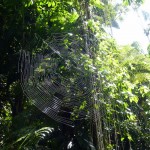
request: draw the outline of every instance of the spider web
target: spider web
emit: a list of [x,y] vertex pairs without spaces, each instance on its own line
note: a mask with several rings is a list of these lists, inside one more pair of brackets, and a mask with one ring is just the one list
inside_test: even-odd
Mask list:
[[91,100],[92,94],[92,88],[91,84],[93,76],[88,67],[85,67],[85,64],[83,63],[81,58],[83,54],[87,54],[86,46],[84,43],[84,38],[72,36],[71,34],[66,34],[62,35],[58,34],[54,34],[51,38],[46,41],[42,41],[41,48],[36,55],[32,55],[28,52],[22,51],[20,59],[21,81],[23,90],[27,97],[32,100],[33,104],[44,113],[56,121],[60,122],[67,125],[74,126],[75,120],[86,119],[93,116],[93,109]]

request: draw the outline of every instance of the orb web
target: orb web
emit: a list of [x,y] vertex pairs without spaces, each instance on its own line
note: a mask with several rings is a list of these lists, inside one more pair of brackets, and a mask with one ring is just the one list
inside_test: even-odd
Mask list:
[[93,109],[91,100],[92,94],[92,88],[91,84],[93,76],[92,74],[83,62],[83,54],[87,54],[87,50],[82,37],[75,37],[69,34],[62,35],[56,34],[46,41],[42,40],[41,47],[35,55],[30,53],[26,51],[22,51],[20,59],[21,81],[22,87],[24,92],[28,98],[32,100],[33,104],[44,113],[56,121],[60,122],[67,125],[74,126],[75,120],[86,119],[93,116]]

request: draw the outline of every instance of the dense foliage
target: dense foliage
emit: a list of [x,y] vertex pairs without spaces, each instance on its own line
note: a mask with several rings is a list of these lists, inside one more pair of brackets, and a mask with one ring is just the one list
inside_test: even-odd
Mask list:
[[[100,107],[106,108],[101,113],[106,116],[102,118],[104,135],[110,140],[105,142],[105,149],[121,149],[122,146],[125,150],[132,149],[138,149],[142,150],[150,149],[150,83],[150,58],[148,54],[144,54],[135,46],[118,46],[114,39],[105,32],[105,27],[110,27],[119,10],[114,11],[116,7],[112,5],[106,0],[101,1],[97,0],[84,1],[78,0],[38,0],[34,1],[30,0],[11,1],[7,0],[2,0],[0,4],[0,47],[1,51],[0,58],[0,129],[0,149],[6,150],[17,149],[37,149],[42,150],[50,149],[55,150],[57,149],[64,150],[68,149],[95,150],[97,145],[93,142],[90,130],[90,120],[78,121],[74,128],[69,127],[54,121],[34,107],[29,99],[24,96],[20,83],[20,74],[18,71],[18,62],[20,54],[20,50],[27,50],[34,54],[43,50],[42,43],[38,42],[39,38],[46,40],[50,37],[52,33],[59,33],[68,32],[74,35],[82,35],[87,34],[87,31],[92,33],[99,43],[92,50],[93,59],[86,54],[80,54],[80,60],[92,72],[96,70],[98,79],[96,85],[100,87],[97,92],[98,98],[101,104]],[[124,0],[124,4],[128,5],[135,2],[134,1]],[[137,4],[142,1],[136,0]],[[125,5],[116,8],[121,8]],[[76,58],[76,56],[71,57]]]

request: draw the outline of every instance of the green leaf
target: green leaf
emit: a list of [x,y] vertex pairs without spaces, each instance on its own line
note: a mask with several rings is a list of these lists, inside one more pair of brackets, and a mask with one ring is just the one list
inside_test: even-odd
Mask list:
[[128,137],[129,141],[133,141],[133,140],[130,134],[128,132],[127,134],[127,139]]
[[48,7],[50,7],[52,5],[51,2],[48,2]]
[[104,4],[99,0],[90,0],[90,4],[94,5],[94,6],[99,8],[102,9],[104,8]]
[[83,101],[79,109],[82,110],[86,107],[87,103],[86,101]]
[[124,141],[125,138],[123,137],[122,136],[121,141]]
[[130,102],[134,102],[137,103],[139,99],[138,98],[135,94],[134,96],[129,97]]

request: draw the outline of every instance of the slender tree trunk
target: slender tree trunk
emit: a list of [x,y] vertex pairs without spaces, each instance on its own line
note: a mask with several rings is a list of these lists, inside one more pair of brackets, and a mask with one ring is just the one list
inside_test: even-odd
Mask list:
[[[94,78],[95,78],[94,75],[91,75],[91,86],[94,92],[93,91],[93,96],[92,96],[93,98],[91,100],[93,108],[92,117],[91,125],[91,129],[92,141],[97,150],[104,150],[104,146],[102,130],[102,124],[101,115],[99,110],[99,106],[97,109],[95,107],[96,104],[98,106],[97,102],[96,101],[96,89],[94,85],[95,81],[96,82]],[[92,36],[92,32],[88,26],[86,26],[84,30],[85,30],[85,45],[86,51],[90,56],[93,60],[94,59],[94,55],[92,49],[88,43],[90,43],[87,41],[91,38],[93,38]],[[85,0],[85,8],[84,6],[85,10],[84,10],[85,12],[84,17],[85,17],[87,22],[89,21],[87,20],[91,19],[91,16],[89,6],[89,0]],[[93,61],[94,63],[94,60]]]

